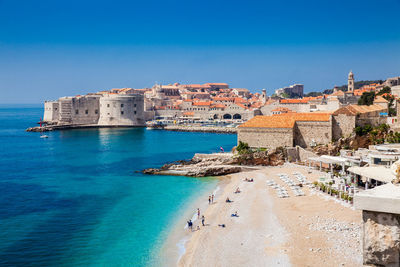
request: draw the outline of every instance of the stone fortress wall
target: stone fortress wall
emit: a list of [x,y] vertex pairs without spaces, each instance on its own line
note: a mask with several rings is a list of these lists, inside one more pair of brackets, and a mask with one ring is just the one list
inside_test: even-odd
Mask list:
[[334,116],[333,115],[332,121],[333,119],[332,127],[332,134],[333,140],[337,140],[343,137],[348,137],[353,133],[355,125],[356,125],[356,117],[354,116],[348,116],[344,114],[339,114]]
[[271,149],[278,147],[293,147],[293,142],[294,134],[292,128],[241,128],[238,132],[238,139],[237,137],[238,142],[241,140],[247,143],[251,147],[261,147]]
[[332,139],[332,118],[329,122],[321,121],[317,122],[315,121],[310,122],[306,121],[297,121],[294,127],[294,144],[303,147],[308,147],[312,144],[325,144],[329,143]]
[[100,104],[100,116],[98,120],[98,125],[106,126],[107,125],[124,126],[145,125],[144,114],[144,103],[143,96],[139,95],[135,96],[127,95],[106,95],[101,97],[99,102]]
[[88,125],[111,126],[145,126],[144,102],[143,95],[133,94],[122,95],[106,94],[90,94],[90,95],[71,97],[63,97],[55,101],[46,101],[44,105],[44,114],[43,121],[51,124],[60,125]]
[[99,100],[100,96],[94,95],[84,96],[86,97],[72,98],[71,101],[71,120],[73,124],[97,124],[99,117]]
[[57,101],[46,101],[44,104],[44,112],[43,121],[49,122],[56,121],[58,120],[59,116],[59,102]]

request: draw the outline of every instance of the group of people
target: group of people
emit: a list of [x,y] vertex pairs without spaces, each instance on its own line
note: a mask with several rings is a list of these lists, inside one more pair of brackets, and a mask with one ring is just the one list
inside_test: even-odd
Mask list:
[[[205,226],[205,217],[203,214],[201,217],[201,213],[199,208],[197,208],[197,219],[201,219],[202,226]],[[209,205],[214,203],[214,194],[211,194],[208,199],[208,203]],[[190,221],[187,221],[188,229],[191,229],[189,230],[193,231],[193,224],[192,220],[188,220]],[[239,217],[237,211],[234,212],[236,213],[232,213],[231,216],[232,217]],[[254,181],[252,177],[251,179],[245,178],[246,179],[243,181],[252,182]],[[236,191],[233,193],[241,193],[241,191],[239,187],[237,187]],[[229,197],[226,198],[226,203],[230,203],[233,202],[233,201],[229,199]],[[219,224],[218,226],[225,228],[225,224]],[[200,226],[197,226],[197,230],[200,230]]]
[[[188,220],[190,221],[187,221],[187,225],[189,230],[193,231],[193,224],[192,220]],[[205,216],[203,215],[202,214],[201,219],[202,226],[206,226],[205,223]],[[200,219],[200,210],[198,207],[197,212],[197,218]],[[197,230],[200,230],[200,226],[197,226]]]
[[249,179],[246,177],[244,180],[244,181],[249,182],[254,182],[253,178]]
[[214,195],[213,193],[210,197],[209,195],[208,202],[210,204],[214,203]]

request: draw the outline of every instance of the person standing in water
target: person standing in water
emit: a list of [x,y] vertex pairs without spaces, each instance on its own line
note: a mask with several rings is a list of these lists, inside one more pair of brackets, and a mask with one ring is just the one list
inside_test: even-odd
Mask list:
[[211,196],[209,196],[208,200],[209,206],[211,203]]
[[212,194],[212,198],[211,199],[213,204],[214,197],[214,194]]

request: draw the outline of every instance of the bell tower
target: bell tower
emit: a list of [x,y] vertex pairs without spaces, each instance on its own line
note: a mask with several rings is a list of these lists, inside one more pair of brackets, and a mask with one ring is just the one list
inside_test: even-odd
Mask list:
[[262,103],[265,104],[267,100],[267,96],[266,89],[262,89]]
[[354,75],[352,71],[351,70],[348,76],[348,92],[353,92],[354,90]]

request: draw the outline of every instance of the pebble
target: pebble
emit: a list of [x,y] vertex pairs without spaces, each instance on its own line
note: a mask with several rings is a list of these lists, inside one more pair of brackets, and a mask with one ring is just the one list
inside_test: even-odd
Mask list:
[[[321,231],[327,233],[327,239],[332,246],[334,253],[338,255],[342,255],[349,258],[355,262],[362,264],[362,254],[360,242],[361,238],[361,224],[340,222],[332,218],[327,219],[317,216],[315,216],[314,222],[310,223],[308,226],[310,230],[315,231]],[[331,248],[329,248],[329,252],[331,253]]]

